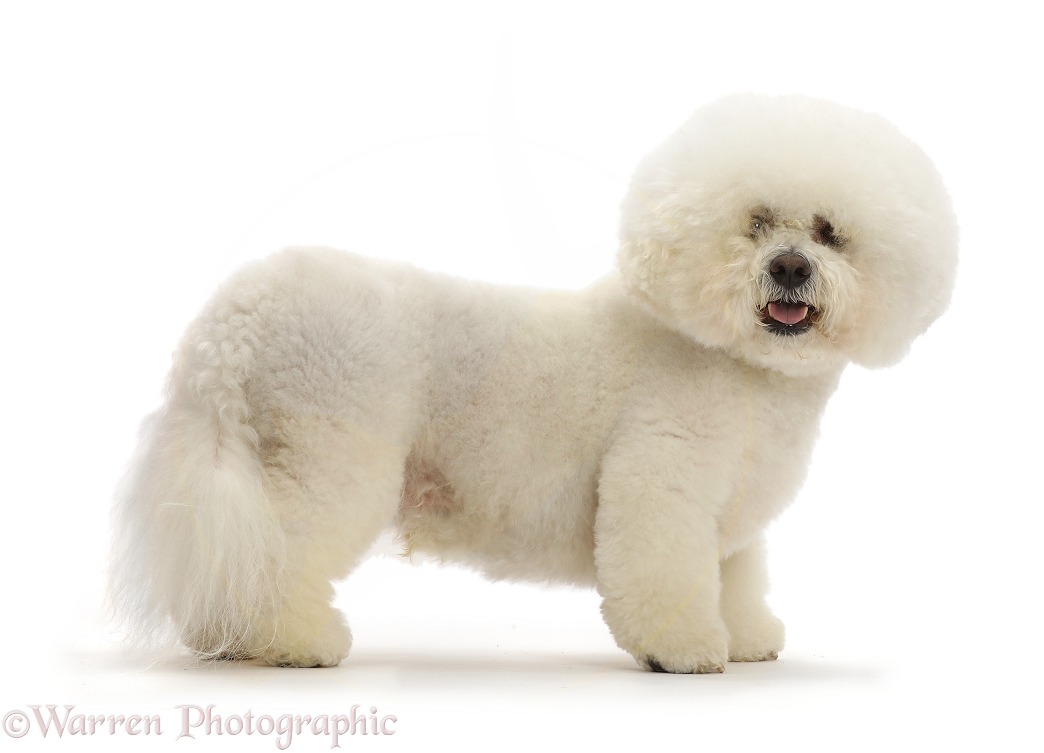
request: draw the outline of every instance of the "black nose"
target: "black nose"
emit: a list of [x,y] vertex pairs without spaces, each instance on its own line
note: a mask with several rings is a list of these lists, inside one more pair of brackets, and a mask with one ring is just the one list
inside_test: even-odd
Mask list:
[[806,282],[811,274],[810,264],[806,258],[799,254],[792,252],[787,252],[774,258],[769,265],[769,272],[774,281],[786,290],[798,288]]

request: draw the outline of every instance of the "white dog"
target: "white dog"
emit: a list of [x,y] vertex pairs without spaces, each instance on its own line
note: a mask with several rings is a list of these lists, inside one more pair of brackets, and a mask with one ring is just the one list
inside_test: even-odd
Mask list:
[[145,424],[143,447],[119,499],[115,598],[147,635],[173,634],[203,657],[250,658],[285,666],[336,666],[350,650],[351,632],[331,604],[332,582],[349,574],[382,531],[394,526],[406,549],[476,566],[492,577],[594,584],[603,598],[603,615],[618,644],[647,669],[679,673],[721,672],[725,662],[774,659],[783,646],[783,627],[767,608],[761,533],[802,485],[821,414],[847,361],[876,366],[895,363],[948,304],[955,271],[957,226],[937,172],[920,150],[879,117],[808,98],[736,96],[702,109],[640,166],[624,204],[618,272],[580,293],[515,289],[469,282],[326,250],[288,250],[244,270],[223,286],[191,327],[175,356],[166,405]]

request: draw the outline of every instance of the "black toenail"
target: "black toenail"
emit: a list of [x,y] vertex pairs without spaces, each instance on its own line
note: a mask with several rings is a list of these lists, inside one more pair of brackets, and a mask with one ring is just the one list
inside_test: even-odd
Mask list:
[[662,665],[659,661],[654,658],[650,657],[646,659],[650,670],[655,672],[664,673],[669,672]]

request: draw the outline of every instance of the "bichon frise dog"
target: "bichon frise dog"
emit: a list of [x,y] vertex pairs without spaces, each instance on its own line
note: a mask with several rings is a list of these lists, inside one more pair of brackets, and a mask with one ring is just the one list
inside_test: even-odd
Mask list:
[[336,666],[348,653],[352,636],[332,601],[332,582],[347,576],[382,531],[394,527],[406,550],[474,565],[492,577],[596,585],[604,617],[618,644],[647,669],[678,673],[721,672],[725,662],[774,659],[783,646],[783,626],[767,609],[761,531],[794,497],[805,476],[821,413],[847,362],[878,366],[894,363],[947,306],[955,273],[957,231],[948,196],[933,166],[919,149],[879,117],[814,99],[752,96],[729,97],[699,111],[640,166],[623,206],[619,271],[581,293],[503,288],[326,250],[288,250],[244,270],[223,286],[190,328],[175,356],[165,407],[147,421],[142,448],[118,500],[115,597],[145,633],[174,635],[203,657],[250,658],[285,666]]

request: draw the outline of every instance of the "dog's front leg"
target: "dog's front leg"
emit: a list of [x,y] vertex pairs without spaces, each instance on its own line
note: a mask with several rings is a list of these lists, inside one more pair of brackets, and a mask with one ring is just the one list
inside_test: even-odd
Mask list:
[[657,436],[632,437],[616,443],[604,460],[595,530],[595,555],[599,593],[603,596],[602,613],[618,644],[647,669],[676,673],[721,673],[728,658],[728,632],[720,611],[720,582],[717,513],[725,494],[708,461],[692,458],[693,447],[682,438],[667,433]]
[[744,549],[732,555],[722,563],[722,587],[721,602],[723,615],[729,631],[729,660],[750,662],[776,659],[784,644],[784,627],[782,622],[773,615],[765,601],[768,585],[763,541],[759,538]]

